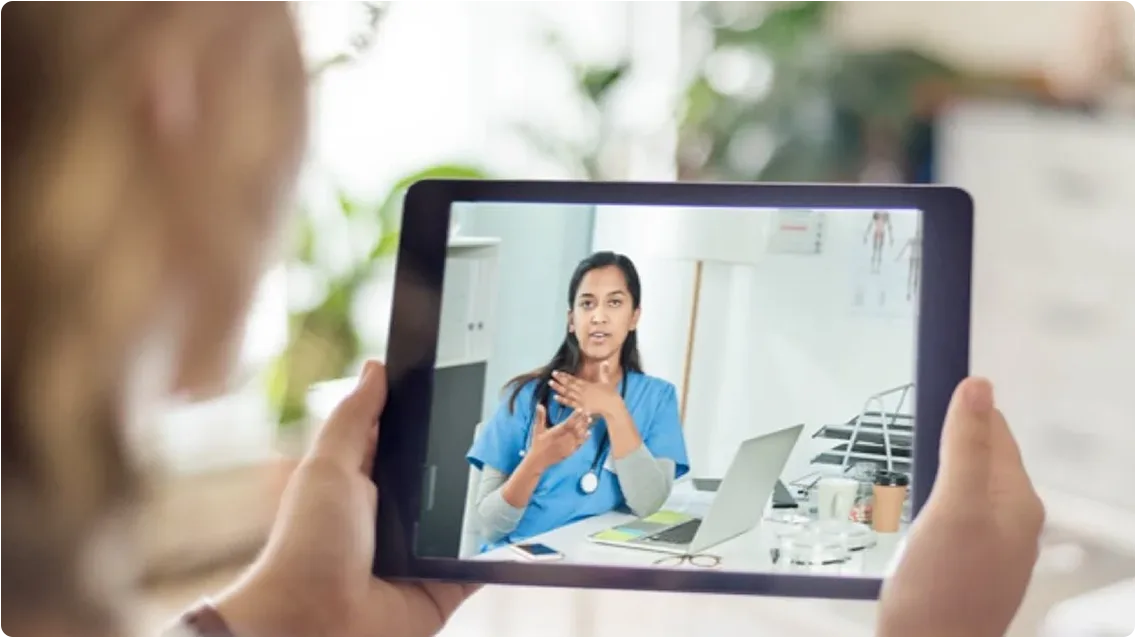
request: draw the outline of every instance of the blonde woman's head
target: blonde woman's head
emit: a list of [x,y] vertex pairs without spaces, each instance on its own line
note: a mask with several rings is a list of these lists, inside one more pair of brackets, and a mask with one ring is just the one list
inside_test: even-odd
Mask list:
[[294,27],[286,5],[273,3],[28,3],[5,4],[2,22],[2,115],[3,303],[3,593],[5,631],[100,631],[95,623],[113,622],[87,567],[96,546],[130,500],[134,484],[122,438],[136,390],[198,395],[222,388],[248,302],[284,211],[305,142],[306,84]]

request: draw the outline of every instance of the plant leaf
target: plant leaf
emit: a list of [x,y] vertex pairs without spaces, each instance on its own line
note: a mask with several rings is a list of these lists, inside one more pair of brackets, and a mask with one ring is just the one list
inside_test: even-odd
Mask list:
[[384,232],[378,244],[372,252],[371,259],[373,260],[387,257],[396,253],[398,248],[400,234],[397,230]]
[[309,211],[301,210],[299,214],[294,217],[292,229],[293,235],[295,258],[305,264],[312,264],[315,259],[315,233]]
[[488,176],[487,172],[477,166],[458,164],[442,164],[423,169],[405,176],[396,182],[385,199],[378,208],[378,213],[384,229],[383,236],[372,250],[369,259],[372,261],[389,255],[392,250],[391,241],[397,248],[397,235],[399,231],[403,202],[406,192],[414,183],[427,179],[483,179]]
[[351,219],[356,216],[363,207],[347,195],[345,191],[341,189],[337,189],[336,196],[339,208],[345,218]]
[[625,60],[612,67],[593,67],[583,69],[579,74],[579,82],[581,90],[588,99],[594,103],[599,104],[603,103],[609,93],[629,71],[631,67],[630,62]]

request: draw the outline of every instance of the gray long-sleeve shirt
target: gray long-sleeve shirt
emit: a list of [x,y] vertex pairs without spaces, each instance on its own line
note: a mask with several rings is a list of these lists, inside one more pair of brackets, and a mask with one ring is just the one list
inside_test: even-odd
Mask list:
[[[613,469],[619,480],[619,485],[629,509],[637,516],[643,517],[657,512],[669,497],[675,476],[675,464],[673,460],[664,458],[655,458],[645,445],[641,445],[635,451],[623,458],[613,460]],[[525,511],[506,502],[502,494],[502,488],[508,477],[504,472],[486,465],[481,473],[477,498],[477,510],[480,534],[484,542],[497,542],[515,530]]]

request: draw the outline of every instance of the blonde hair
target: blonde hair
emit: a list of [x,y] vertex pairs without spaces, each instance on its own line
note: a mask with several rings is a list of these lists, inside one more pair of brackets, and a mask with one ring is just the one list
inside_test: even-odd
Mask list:
[[[304,77],[289,13],[277,3],[33,3],[6,4],[2,23],[3,139],[2,163],[3,253],[2,450],[3,466],[3,604],[6,631],[37,631],[35,623],[52,622],[52,631],[107,632],[118,622],[84,581],[92,543],[134,503],[139,482],[124,445],[124,402],[142,338],[154,329],[175,290],[185,305],[176,382],[189,389],[219,380],[258,272],[254,264],[273,228],[281,187],[290,184],[304,136]],[[165,61],[193,64],[192,139],[178,139],[152,107]],[[161,56],[166,51],[195,52],[191,60]]]

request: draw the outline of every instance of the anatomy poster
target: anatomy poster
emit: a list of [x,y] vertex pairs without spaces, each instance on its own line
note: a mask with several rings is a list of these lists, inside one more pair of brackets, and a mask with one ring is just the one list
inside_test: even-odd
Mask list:
[[848,239],[856,248],[847,253],[853,277],[851,292],[851,305],[854,314],[881,317],[901,317],[913,315],[917,306],[919,274],[921,263],[921,240],[918,213],[911,211],[893,211],[879,210],[850,212],[856,223],[850,228],[856,234]]

